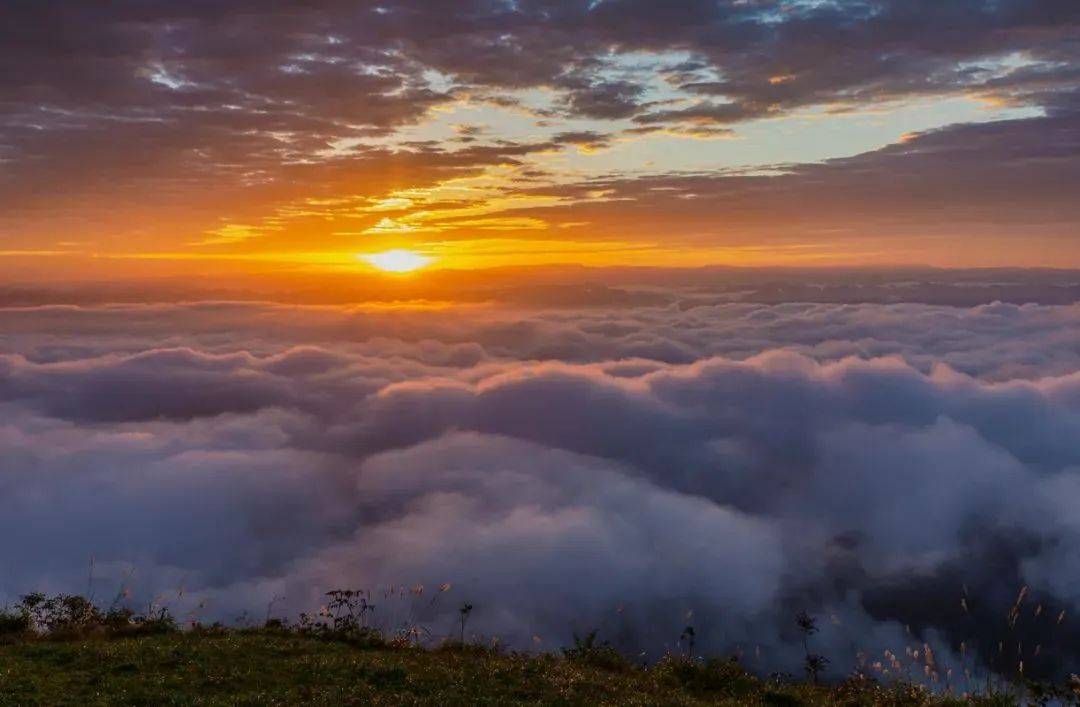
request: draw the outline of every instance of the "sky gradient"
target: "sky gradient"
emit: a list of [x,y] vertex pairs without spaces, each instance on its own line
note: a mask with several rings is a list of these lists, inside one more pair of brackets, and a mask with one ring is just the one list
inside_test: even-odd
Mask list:
[[[376,3],[339,0],[0,0],[0,608],[33,591],[127,596],[134,608],[160,602],[184,622],[315,611],[334,587],[374,590],[416,605],[401,615],[379,599],[381,629],[430,626],[433,641],[460,631],[460,605],[474,604],[468,630],[516,649],[558,650],[594,628],[635,661],[675,650],[691,616],[702,655],[754,654],[753,671],[802,673],[805,654],[792,619],[802,609],[819,620],[813,643],[839,680],[869,655],[932,648],[940,667],[977,676],[1025,661],[1026,675],[1068,677],[1079,661],[1080,596],[1080,0],[386,0]],[[1024,616],[1004,646],[1000,630],[1024,586]]]
[[14,0],[0,12],[0,271],[9,281],[303,270],[370,273],[370,254],[404,248],[429,259],[430,267],[460,269],[562,263],[593,265],[789,265],[1080,266],[1080,198],[1080,5],[1070,0],[682,1],[560,0],[321,2],[117,2],[102,6],[67,0],[46,3]]

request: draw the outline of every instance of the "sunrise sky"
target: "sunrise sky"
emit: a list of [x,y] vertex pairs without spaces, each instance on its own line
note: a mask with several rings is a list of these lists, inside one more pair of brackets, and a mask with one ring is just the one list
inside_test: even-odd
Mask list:
[[5,3],[0,41],[0,273],[10,281],[299,270],[358,272],[569,263],[588,265],[794,265],[1079,266],[1080,179],[1080,4],[1047,0],[782,0],[670,0],[500,0],[277,3],[254,2],[16,2]]
[[[380,606],[371,623],[387,635],[497,641],[510,650],[561,651],[594,628],[635,664],[666,655],[755,656],[754,673],[803,675],[809,649],[828,657],[837,684],[872,657],[931,648],[942,674],[1013,677],[1069,679],[1079,658],[1080,594],[1080,0],[0,0],[0,612],[36,590],[165,607],[186,623],[315,615],[333,588],[366,589]],[[810,647],[794,631],[800,610],[819,620]],[[399,614],[384,597],[416,605]],[[688,623],[698,643],[684,652]]]

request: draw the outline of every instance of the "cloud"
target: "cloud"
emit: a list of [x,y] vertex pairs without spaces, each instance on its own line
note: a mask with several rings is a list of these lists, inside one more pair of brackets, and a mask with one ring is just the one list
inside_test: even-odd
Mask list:
[[579,85],[578,82],[571,82],[572,88],[568,93],[565,100],[566,109],[575,116],[598,119],[616,119],[630,117],[640,109],[638,99],[644,91],[644,87],[628,81],[601,81],[596,83]]
[[[1077,10],[1070,0],[988,2],[710,2],[691,0],[662,6],[633,0],[447,4],[425,0],[348,3],[331,0],[284,8],[244,2],[223,7],[161,0],[88,11],[79,1],[61,0],[45,4],[20,2],[5,7],[5,30],[0,30],[0,158],[5,250],[36,250],[64,231],[88,232],[99,241],[190,243],[222,223],[248,223],[306,199],[427,187],[465,169],[474,175],[513,156],[500,149],[456,154],[448,145],[411,149],[399,131],[470,96],[490,96],[506,105],[521,101],[514,91],[550,92],[547,117],[625,121],[611,135],[636,124],[668,134],[723,138],[734,124],[820,106],[835,110],[891,101],[969,96],[1043,110],[1051,117],[1075,126]],[[958,183],[962,196],[986,182],[980,200],[957,198],[946,224],[976,207],[1013,223],[1042,223],[1063,201],[1056,195],[1075,156],[1046,134],[1061,128],[1034,117],[1010,126],[1022,149],[998,163],[995,147]],[[787,213],[793,203],[830,208],[836,199],[817,200],[823,188],[813,168],[765,188],[787,194],[779,210],[763,204],[759,213]],[[873,194],[883,184],[847,161],[832,166],[861,197],[843,201],[849,207],[882,203]],[[910,159],[929,196],[940,196],[938,173],[926,160]],[[1003,184],[1033,203],[1006,210],[997,197]],[[1008,176],[1017,164],[1038,175],[1034,182]],[[656,201],[642,198],[642,211],[666,212]],[[890,202],[888,213],[901,219],[908,205]],[[610,212],[605,223],[615,230],[626,223]],[[741,191],[743,185],[723,182],[720,194]],[[698,233],[674,214],[667,223]],[[1058,150],[1049,157],[1032,140]],[[961,140],[971,132],[937,137]],[[1046,188],[1054,198],[1035,199]]]
[[[359,471],[358,488],[367,515],[385,517],[311,562],[324,581],[340,581],[339,567],[348,567],[354,581],[392,582],[407,575],[433,586],[450,577],[476,597],[477,621],[491,616],[504,638],[525,645],[534,634],[558,641],[570,626],[581,630],[621,605],[638,614],[625,629],[641,632],[640,643],[669,641],[662,631],[650,630],[640,614],[662,610],[664,601],[690,595],[707,602],[699,610],[754,615],[770,607],[783,568],[780,536],[767,524],[728,508],[658,487],[604,461],[498,436],[457,433],[369,459]],[[675,621],[683,607],[671,606],[667,613]],[[721,566],[727,579],[718,583]],[[707,598],[698,588],[710,586]]]
[[[88,558],[94,557],[95,592],[111,595],[124,583],[140,598],[168,595],[178,612],[231,620],[243,612],[311,610],[330,587],[357,586],[390,591],[380,618],[390,624],[410,613],[438,633],[452,632],[457,601],[477,606],[471,629],[522,646],[558,647],[572,632],[599,627],[624,650],[655,655],[676,641],[690,614],[706,651],[762,649],[761,669],[797,669],[799,646],[791,635],[791,616],[802,608],[823,617],[821,647],[842,671],[863,651],[904,650],[907,624],[919,640],[937,640],[944,661],[961,640],[988,656],[1000,637],[988,627],[1025,583],[1047,612],[1076,611],[1078,521],[1069,501],[1080,475],[1080,380],[1075,356],[1076,306],[752,305],[503,311],[489,308],[373,312],[346,308],[221,303],[0,309],[5,355],[0,361],[0,554],[5,562],[0,591],[84,591]],[[1024,623],[1032,646],[1052,628]],[[399,588],[417,584],[428,588],[420,599]],[[966,583],[971,616],[958,607]]]
[[[567,208],[567,218],[590,221],[598,234],[646,239],[673,229],[700,234],[684,244],[746,246],[750,256],[767,247],[814,248],[824,256],[857,251],[863,259],[887,257],[886,263],[922,260],[927,243],[944,248],[961,234],[981,252],[997,254],[986,264],[1017,267],[1035,263],[1025,245],[1036,237],[1066,265],[1073,254],[1072,226],[1080,217],[1068,187],[1080,177],[1080,113],[1066,108],[1040,117],[951,126],[916,134],[877,150],[815,164],[777,166],[780,174],[678,173],[631,177],[615,175],[544,191],[579,200]],[[712,106],[677,109],[687,117],[719,119]],[[609,203],[590,203],[580,196],[605,189],[613,200]],[[959,268],[972,262],[958,253],[955,259],[936,260]],[[620,219],[612,219],[611,209],[618,208]],[[639,120],[654,120],[646,113]]]

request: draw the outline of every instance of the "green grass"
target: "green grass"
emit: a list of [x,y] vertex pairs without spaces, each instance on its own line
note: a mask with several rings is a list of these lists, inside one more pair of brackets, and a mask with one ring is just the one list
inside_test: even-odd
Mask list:
[[629,666],[600,666],[550,655],[505,655],[474,647],[427,650],[408,648],[362,648],[283,631],[232,630],[213,634],[187,632],[124,638],[97,637],[65,641],[21,640],[0,645],[0,705],[279,705],[288,704],[345,705],[391,704],[474,705],[542,704],[546,705],[853,704],[931,704],[925,694],[909,688],[851,684],[827,688],[801,684],[776,684],[758,680],[727,660],[702,665],[674,659],[647,670]]

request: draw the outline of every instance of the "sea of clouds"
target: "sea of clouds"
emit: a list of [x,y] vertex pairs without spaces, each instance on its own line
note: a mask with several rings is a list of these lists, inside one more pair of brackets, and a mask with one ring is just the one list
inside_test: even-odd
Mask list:
[[[685,625],[695,626],[699,652],[742,651],[753,668],[797,671],[802,650],[792,619],[802,609],[820,620],[815,645],[843,673],[857,658],[931,641],[942,660],[975,661],[996,665],[1041,647],[1044,668],[1053,669],[1080,605],[1080,305],[774,304],[676,302],[657,306],[506,308],[491,306],[301,306],[254,302],[0,307],[0,603],[32,590],[91,593],[104,604],[125,589],[134,603],[168,603],[176,615],[205,621],[318,609],[328,589],[351,587],[376,590],[376,619],[389,629],[414,620],[438,637],[457,634],[459,605],[475,605],[467,631],[519,647],[557,648],[592,627],[631,655],[674,649]],[[1023,585],[1029,588],[1020,625],[1008,630],[1005,615]],[[1005,630],[1020,644],[994,655]]]

